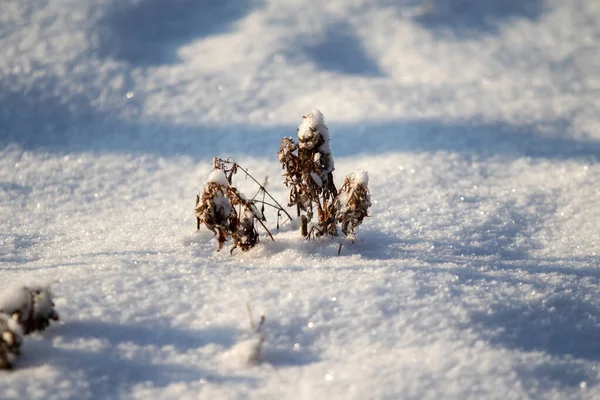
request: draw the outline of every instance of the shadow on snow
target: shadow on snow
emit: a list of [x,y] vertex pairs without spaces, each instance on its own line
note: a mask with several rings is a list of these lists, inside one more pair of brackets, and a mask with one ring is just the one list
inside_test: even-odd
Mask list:
[[[145,362],[142,356],[140,360],[132,360],[124,356],[116,346],[130,342],[138,346],[169,346],[183,352],[212,343],[228,346],[233,342],[234,330],[226,328],[213,328],[196,331],[188,331],[176,329],[141,325],[130,325],[106,323],[97,321],[73,321],[62,325],[58,325],[47,331],[43,340],[28,340],[23,348],[23,356],[19,363],[20,369],[50,364],[58,368],[84,374],[84,381],[88,383],[91,396],[101,395],[105,397],[115,398],[127,391],[134,385],[150,383],[156,387],[164,387],[177,382],[196,382],[202,379],[219,384],[230,382],[245,382],[249,384],[255,384],[254,378],[229,374],[222,375],[214,371],[208,371],[195,366],[184,366],[176,364]],[[67,342],[74,342],[91,338],[105,340],[110,344],[110,348],[97,351],[56,347],[51,344],[58,337]]]
[[235,23],[261,4],[258,0],[239,1],[231,0],[145,0],[134,2],[117,2],[99,22],[97,28],[99,42],[97,51],[100,56],[125,61],[133,65],[144,67],[178,62],[177,48],[196,39],[230,31]]
[[[143,154],[153,154],[164,157],[188,156],[197,161],[217,156],[240,155],[276,158],[282,137],[295,135],[296,126],[218,125],[206,126],[188,126],[160,122],[138,123],[123,121],[109,114],[95,113],[85,105],[63,104],[34,90],[28,94],[5,91],[0,92],[0,107],[4,107],[10,112],[0,113],[0,146],[5,148],[13,144],[27,151],[39,151],[63,154],[75,152]],[[334,155],[339,157],[397,152],[430,153],[454,153],[482,159],[498,156],[509,159],[525,157],[544,159],[586,159],[595,162],[600,152],[600,140],[583,141],[566,136],[570,123],[563,120],[540,126],[514,126],[504,122],[450,121],[429,119],[425,120],[405,120],[378,122],[346,123],[329,122]]]
[[366,49],[361,40],[349,25],[341,22],[328,24],[323,33],[307,37],[297,37],[288,54],[291,60],[306,58],[316,65],[320,70],[327,70],[348,75],[371,77],[381,77],[386,75],[380,68],[377,62],[370,58]]
[[473,37],[479,34],[498,34],[503,24],[513,19],[526,19],[535,21],[545,12],[544,0],[429,0],[429,2],[420,2],[427,4],[419,14],[415,16],[414,20],[424,27],[430,30],[441,38],[450,36],[464,39]]
[[529,352],[540,351],[550,355],[560,357],[567,356],[575,358],[596,361],[600,360],[600,308],[573,295],[556,294],[542,300],[516,304],[498,304],[488,312],[473,313],[471,317],[473,323],[480,328],[483,336],[492,343],[505,347]]
[[138,346],[171,346],[181,351],[202,347],[210,343],[215,343],[224,346],[230,346],[235,343],[236,330],[226,327],[217,327],[205,328],[199,331],[185,330],[169,327],[159,327],[141,324],[120,324],[92,320],[88,321],[69,321],[52,329],[49,333],[54,336],[61,336],[64,340],[84,338],[92,338],[105,340],[113,346],[123,343],[130,342]]

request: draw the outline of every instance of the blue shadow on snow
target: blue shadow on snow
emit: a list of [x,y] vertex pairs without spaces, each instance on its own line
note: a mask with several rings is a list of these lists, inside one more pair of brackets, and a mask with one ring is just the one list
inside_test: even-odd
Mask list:
[[370,77],[381,77],[385,75],[377,63],[377,62],[370,58],[361,40],[356,35],[348,24],[339,22],[328,25],[323,34],[305,38],[297,38],[289,54],[292,59],[305,57],[313,63],[320,69],[327,70],[348,75],[352,75]]
[[431,0],[427,2],[421,2],[425,4],[422,12],[413,18],[422,26],[435,33],[438,37],[442,38],[447,36],[461,38],[469,38],[481,33],[498,34],[502,25],[507,21],[520,18],[535,21],[545,12],[544,0]]
[[526,351],[539,351],[558,357],[568,356],[585,360],[596,361],[600,360],[600,308],[570,295],[554,295],[547,299],[518,304],[499,304],[489,313],[478,312],[471,315],[472,322],[480,328],[483,336],[492,343],[504,347]]
[[[188,156],[195,160],[211,159],[215,156],[243,155],[258,157],[276,157],[282,137],[295,135],[297,125],[269,125],[265,126],[233,124],[221,125],[183,125],[166,122],[147,122],[123,121],[114,114],[94,110],[85,97],[74,97],[65,102],[52,96],[47,88],[57,84],[51,80],[45,85],[31,88],[27,92],[10,90],[0,83],[0,131],[0,149],[15,145],[25,150],[67,154],[75,152],[108,153],[122,153],[135,155],[152,154],[164,157]],[[566,119],[540,125],[517,126],[501,121],[450,121],[431,119],[420,120],[368,121],[357,123],[329,123],[335,157],[398,152],[427,153],[447,152],[483,159],[496,156],[511,158],[527,157],[545,159],[586,159],[596,161],[600,152],[600,141],[593,140],[584,141],[565,136],[571,122]]]
[[259,0],[238,1],[234,0],[145,0],[136,2],[117,2],[100,21],[97,27],[99,42],[97,51],[100,56],[125,61],[133,65],[143,67],[175,63],[178,59],[176,52],[179,47],[193,40],[233,30],[233,24],[262,4]]

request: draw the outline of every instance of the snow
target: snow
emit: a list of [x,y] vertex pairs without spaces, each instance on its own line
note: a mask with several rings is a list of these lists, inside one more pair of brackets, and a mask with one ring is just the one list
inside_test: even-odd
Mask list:
[[[60,318],[43,332],[26,336],[14,371],[0,373],[0,397],[37,399],[110,398],[232,398],[349,399],[418,398],[589,399],[600,398],[600,247],[599,236],[600,128],[600,2],[583,0],[377,1],[281,1],[21,0],[0,5],[0,263],[0,294],[23,282],[49,282]],[[269,176],[268,191],[283,205],[289,200],[277,156],[282,137],[293,135],[302,115],[316,107],[325,115],[336,160],[334,179],[338,189],[351,171],[368,170],[372,206],[353,244],[346,240],[338,257],[339,240],[301,241],[295,220],[276,229],[276,212],[264,211],[275,242],[264,236],[251,252],[216,252],[216,240],[206,227],[195,233],[194,199],[212,168],[212,157],[233,157],[259,181]],[[261,363],[229,366],[226,354],[247,354],[247,303],[266,318]],[[237,188],[252,197],[258,188],[240,172],[234,178]]]
[[368,186],[368,182],[369,180],[368,176],[368,172],[364,170],[354,172],[348,175],[348,177],[352,183],[353,186],[361,185],[366,186]]
[[302,148],[302,141],[312,142],[317,140],[318,136],[322,137],[324,142],[319,149],[322,153],[330,153],[329,148],[329,140],[330,142],[329,132],[324,122],[324,117],[321,111],[317,109],[313,109],[303,117],[303,121],[298,128],[298,138],[300,139]]
[[210,172],[207,179],[206,178],[206,183],[217,183],[222,186],[229,187],[229,183],[225,174],[223,170],[219,169],[214,169],[214,170]]
[[224,364],[234,368],[242,368],[259,361],[262,344],[262,337],[259,335],[255,335],[257,336],[246,339],[240,341],[236,344],[223,355]]
[[0,296],[0,312],[7,314],[9,316],[18,311],[23,315],[30,315],[33,305],[31,296],[31,292],[26,286],[17,286],[13,287],[4,287],[3,293]]
[[219,215],[223,217],[223,220],[227,220],[233,211],[233,209],[228,198],[221,192],[217,192],[213,200],[215,207],[215,212]]

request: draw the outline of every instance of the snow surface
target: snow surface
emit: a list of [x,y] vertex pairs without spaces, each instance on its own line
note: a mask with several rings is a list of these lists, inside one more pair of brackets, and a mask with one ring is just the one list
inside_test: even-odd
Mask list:
[[[0,374],[0,397],[9,399],[112,398],[461,399],[600,398],[600,240],[600,1],[576,0],[347,1],[203,0],[19,0],[0,3],[0,291],[30,282],[50,282],[61,321],[26,339],[14,372]],[[344,244],[339,258],[334,241],[303,242],[289,222],[277,233],[274,212],[266,215],[276,241],[263,237],[258,247],[247,253],[216,252],[216,239],[205,228],[195,234],[194,199],[211,168],[211,158],[232,156],[260,181],[268,175],[270,193],[282,204],[288,202],[277,154],[282,137],[294,135],[300,117],[315,106],[323,111],[332,134],[330,146],[336,157],[336,186],[351,170],[369,170],[373,214],[361,225],[357,242]],[[245,302],[266,319],[261,364],[230,366],[223,358],[249,337]],[[252,181],[239,176],[235,184],[246,194],[256,193]]]

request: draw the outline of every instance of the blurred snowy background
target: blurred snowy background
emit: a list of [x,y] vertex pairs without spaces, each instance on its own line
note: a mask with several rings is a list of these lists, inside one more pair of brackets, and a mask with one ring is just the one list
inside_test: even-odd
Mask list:
[[[3,0],[0,11],[0,292],[18,283],[50,282],[62,320],[42,335],[27,338],[16,372],[0,373],[0,398],[327,398],[331,399],[434,398],[599,398],[600,380],[600,241],[600,2],[583,0],[333,0],[325,2],[305,0]],[[358,169],[369,170],[374,214],[360,228],[360,240],[338,254],[335,242],[306,243],[288,228],[248,253],[215,253],[216,242],[206,230],[195,234],[194,197],[201,190],[213,156],[233,156],[256,177],[270,177],[269,190],[283,203],[287,198],[276,155],[282,136],[293,136],[303,114],[317,106],[329,125],[338,187],[346,174]],[[264,363],[251,367],[231,360],[249,330],[245,302],[267,317]],[[253,187],[243,180],[241,190]]]

